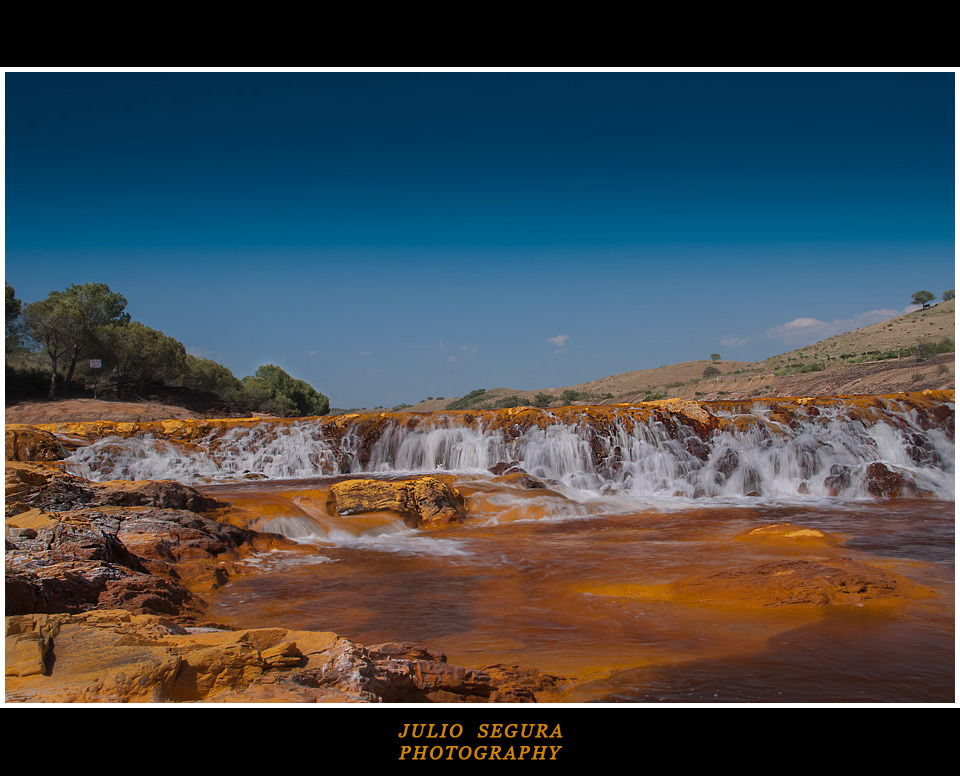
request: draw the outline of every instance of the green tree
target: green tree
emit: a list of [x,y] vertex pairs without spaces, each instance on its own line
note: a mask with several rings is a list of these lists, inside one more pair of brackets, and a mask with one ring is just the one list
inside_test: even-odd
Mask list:
[[243,378],[243,395],[249,400],[263,401],[264,394],[269,392],[269,398],[266,402],[252,408],[272,411],[276,414],[288,416],[315,416],[324,415],[329,412],[329,399],[304,381],[293,378],[277,365],[261,365],[253,377]]
[[64,291],[52,291],[46,299],[27,306],[23,312],[30,335],[46,353],[51,363],[51,380],[49,397],[54,399],[58,369],[61,364],[68,365],[64,385],[64,396],[68,394],[68,387],[80,359],[89,356],[99,345],[99,337],[105,327],[123,325],[129,321],[130,315],[125,313],[126,299],[103,284],[72,285]]
[[918,304],[926,307],[929,303],[935,299],[935,295],[929,291],[925,290],[921,290],[912,294],[912,304]]
[[20,350],[23,346],[22,302],[16,296],[15,290],[9,284],[5,284],[6,301],[5,308],[5,339],[7,355]]
[[133,384],[140,394],[152,383],[173,381],[182,376],[186,368],[186,353],[183,344],[171,337],[137,322],[133,322],[125,325],[100,327],[98,340],[108,361],[116,371],[118,394],[122,396],[126,386]]
[[712,361],[716,362],[721,360],[721,357],[719,353],[712,353],[710,357]]
[[130,322],[130,315],[124,312],[128,301],[120,294],[111,291],[105,283],[90,283],[82,285],[71,284],[64,293],[64,298],[72,311],[72,344],[69,356],[69,366],[64,385],[64,393],[66,397],[78,360],[94,355],[100,344],[98,335],[104,327],[121,325]]
[[447,410],[459,410],[468,409],[477,404],[486,393],[486,389],[475,389],[462,397],[451,402],[444,408]]
[[942,297],[942,301],[946,301],[951,300],[955,298],[955,292],[953,288],[948,290],[944,291]]
[[714,366],[707,366],[702,373],[705,378],[713,377],[717,376],[721,374],[720,370]]
[[555,400],[555,397],[542,393],[537,393],[533,400],[533,406],[542,408],[548,406],[551,402]]
[[239,401],[242,390],[242,384],[227,367],[213,360],[199,358],[187,353],[185,360],[185,369],[179,381],[180,384],[193,389],[213,393],[227,401]]
[[56,396],[56,383],[60,365],[73,348],[73,334],[74,317],[70,308],[65,302],[61,292],[51,292],[46,299],[27,305],[23,310],[23,316],[31,337],[42,348],[50,363],[50,382],[48,396],[52,401]]

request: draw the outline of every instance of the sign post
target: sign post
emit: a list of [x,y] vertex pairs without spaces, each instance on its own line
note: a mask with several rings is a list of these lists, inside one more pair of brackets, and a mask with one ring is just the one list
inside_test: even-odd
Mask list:
[[99,371],[102,367],[102,363],[101,359],[90,359],[90,368],[94,370],[95,378],[95,382],[94,399],[97,400],[97,394],[99,378]]

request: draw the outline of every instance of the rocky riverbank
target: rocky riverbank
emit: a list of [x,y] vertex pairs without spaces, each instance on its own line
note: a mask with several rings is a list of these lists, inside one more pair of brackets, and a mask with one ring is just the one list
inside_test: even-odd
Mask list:
[[[94,483],[61,471],[54,462],[6,461],[6,699],[29,702],[204,701],[221,702],[533,702],[537,693],[559,684],[560,679],[515,666],[498,665],[475,670],[447,664],[445,656],[418,644],[394,643],[366,647],[332,633],[280,629],[232,630],[206,618],[204,596],[240,575],[256,572],[250,561],[267,554],[311,555],[313,549],[275,534],[252,531],[216,519],[227,505],[173,481]],[[8,430],[9,451],[49,458],[57,443],[41,431]],[[442,497],[450,489],[428,483],[422,503],[434,505],[437,487]],[[354,495],[351,508],[363,509],[362,497]],[[406,502],[416,515],[418,500],[410,496]]]

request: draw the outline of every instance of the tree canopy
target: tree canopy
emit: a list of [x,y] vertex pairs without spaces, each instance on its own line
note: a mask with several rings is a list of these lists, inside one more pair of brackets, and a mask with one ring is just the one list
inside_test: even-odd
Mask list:
[[106,284],[93,283],[81,285],[72,284],[64,291],[52,291],[47,298],[26,306],[22,312],[31,335],[44,350],[50,362],[51,374],[49,397],[55,398],[57,373],[61,363],[68,366],[64,384],[64,395],[66,395],[78,361],[92,353],[99,345],[99,338],[106,327],[125,325],[131,318],[124,312],[127,302],[121,294],[112,292]]
[[[104,376],[112,378],[118,397],[129,389],[142,395],[145,390],[175,386],[214,394],[237,410],[257,410],[285,416],[323,415],[329,413],[329,399],[304,381],[293,378],[277,365],[263,365],[254,374],[239,381],[225,365],[187,354],[185,346],[176,339],[136,321],[126,312],[127,300],[103,283],[89,283],[51,292],[46,298],[24,306],[11,286],[6,285],[6,310],[8,385],[11,374],[20,375],[17,380],[44,381],[49,373],[49,399],[56,398],[58,381],[63,383],[65,396],[76,369],[87,358],[101,359]],[[25,361],[26,369],[11,363],[11,353],[15,351],[13,361]],[[46,360],[47,368],[37,369]]]
[[926,306],[927,304],[935,299],[935,295],[931,292],[927,290],[921,290],[916,292],[912,296],[912,303]]
[[21,319],[22,303],[16,296],[15,288],[5,283],[5,332],[6,350],[8,354],[22,348],[22,323]]
[[244,400],[248,403],[258,405],[251,408],[268,410],[280,415],[295,416],[312,416],[325,415],[329,410],[329,399],[304,381],[293,378],[277,365],[261,365],[253,376],[244,378],[243,383]]
[[149,385],[161,381],[168,382],[180,376],[186,368],[186,354],[184,346],[177,340],[138,322],[134,322],[121,326],[105,326],[99,330],[99,341],[102,345],[103,354],[111,367],[116,371],[118,392],[122,393],[125,387],[134,384],[140,393]]

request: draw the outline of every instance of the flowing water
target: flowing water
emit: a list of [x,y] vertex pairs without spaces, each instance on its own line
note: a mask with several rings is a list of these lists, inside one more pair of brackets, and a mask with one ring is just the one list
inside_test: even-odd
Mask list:
[[[708,433],[660,414],[644,420],[615,412],[600,425],[589,418],[510,425],[481,413],[469,424],[454,414],[385,420],[373,434],[351,425],[332,435],[317,421],[232,429],[188,445],[162,439],[109,437],[76,452],[74,470],[90,478],[180,479],[232,504],[232,520],[314,546],[317,555],[266,555],[256,558],[256,572],[235,578],[212,600],[211,618],[240,625],[334,631],[364,644],[418,640],[460,666],[518,663],[575,680],[544,700],[571,702],[951,702],[954,698],[954,454],[952,420],[935,424],[924,410],[888,402],[868,416],[841,402],[784,414],[763,404],[726,411],[723,426]],[[783,559],[829,560],[849,557],[918,582],[924,593],[890,606],[706,606],[635,594],[681,580]],[[391,512],[339,516],[327,504],[331,483],[357,477],[391,478],[443,472],[465,496],[469,515],[463,523],[429,531],[410,528]],[[820,529],[825,537],[766,541],[749,531],[774,523]],[[547,485],[529,490],[522,480],[494,477],[487,469],[501,463],[517,466]],[[893,478],[897,494],[877,491],[876,465]]]

